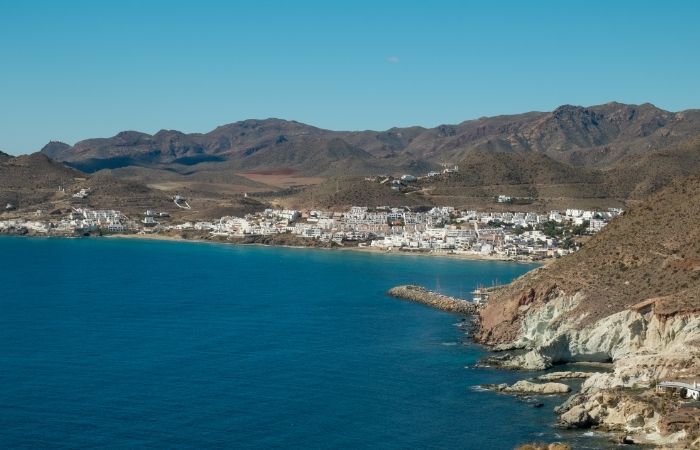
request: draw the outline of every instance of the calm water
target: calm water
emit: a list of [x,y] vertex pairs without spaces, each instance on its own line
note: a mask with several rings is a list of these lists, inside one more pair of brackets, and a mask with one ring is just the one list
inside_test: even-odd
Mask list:
[[[523,374],[468,368],[484,353],[465,338],[458,317],[387,297],[383,293],[394,284],[417,283],[452,294],[464,294],[478,284],[505,282],[532,268],[527,265],[357,253],[126,240],[0,238],[0,445],[5,448],[302,448],[377,448],[388,449],[509,448],[526,441],[556,439],[560,431],[552,427],[554,399],[545,399],[546,407],[538,409],[519,399],[470,389],[480,383],[513,382]],[[581,446],[596,445],[583,439]]]

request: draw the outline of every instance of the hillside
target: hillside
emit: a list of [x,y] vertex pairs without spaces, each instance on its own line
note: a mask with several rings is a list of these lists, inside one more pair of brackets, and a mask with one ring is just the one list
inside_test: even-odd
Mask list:
[[373,207],[380,206],[389,206],[393,207],[404,206],[423,206],[432,204],[431,200],[421,195],[410,195],[392,190],[389,185],[366,181],[362,178],[339,177],[328,180],[320,184],[306,188],[299,192],[293,192],[289,195],[276,197],[275,202],[287,207],[298,208],[344,209],[354,205],[360,205]]
[[589,323],[615,313],[622,311],[639,302],[653,298],[658,299],[657,308],[670,314],[684,310],[700,312],[700,229],[696,222],[700,212],[700,176],[696,175],[676,182],[632,208],[596,235],[578,252],[530,273],[508,286],[496,290],[485,313],[482,341],[494,343],[508,340],[517,332],[519,325],[519,309],[523,302],[545,303],[553,292],[581,293],[587,299],[569,313],[573,316],[585,317],[582,323]]
[[457,205],[463,203],[465,198],[472,199],[492,199],[501,194],[517,197],[532,198],[540,204],[556,207],[560,204],[595,204],[602,198],[610,207],[613,197],[612,192],[606,188],[606,176],[596,169],[578,168],[557,161],[543,154],[531,152],[515,153],[501,153],[478,152],[469,154],[459,162],[459,173],[439,176],[420,181],[418,185],[433,198],[441,198],[443,202]]
[[[18,212],[32,212],[38,209],[50,211],[56,209],[68,210],[72,207],[116,208],[126,212],[139,213],[146,208],[161,208],[168,211],[173,204],[167,195],[136,182],[121,181],[108,176],[90,176],[52,160],[43,154],[36,154],[14,157],[0,162],[0,202],[4,207],[8,202],[17,207]],[[74,199],[72,194],[83,188],[87,189],[91,192],[87,199]]]
[[536,112],[471,120],[455,125],[443,125],[433,128],[395,128],[385,131],[330,131],[292,121],[276,119],[248,120],[218,127],[210,132],[187,134],[172,130],[162,130],[153,135],[134,131],[124,131],[110,138],[87,139],[72,146],[53,141],[41,150],[47,155],[87,172],[135,165],[151,167],[170,165],[190,166],[189,171],[219,167],[224,170],[294,169],[303,174],[347,175],[348,170],[357,175],[378,172],[402,171],[412,166],[433,167],[442,162],[456,162],[475,152],[533,152],[546,155],[559,162],[588,167],[607,167],[627,156],[642,154],[680,142],[700,133],[700,112],[694,110],[675,113],[659,109],[650,104],[636,105],[611,103],[590,107],[564,105],[551,112]]
[[8,202],[18,207],[40,204],[54,198],[58,193],[59,187],[64,186],[68,189],[76,183],[75,178],[85,176],[78,171],[65,166],[52,160],[43,154],[36,153],[12,158],[8,155],[0,155],[0,204],[4,207]]
[[[406,192],[390,191],[388,187],[381,188],[359,178],[353,179],[345,178],[320,186],[304,188],[290,204],[303,205],[314,197],[321,206],[346,206],[352,199],[358,204],[371,206],[392,205],[439,205],[496,209],[535,209],[544,211],[574,207],[596,209],[611,207],[624,207],[628,200],[636,202],[666,186],[676,178],[700,172],[700,139],[694,139],[643,155],[628,156],[608,169],[576,167],[555,160],[546,155],[534,152],[474,152],[459,161],[459,172],[420,179],[414,183],[408,183]],[[517,204],[494,204],[494,198],[501,194],[522,198]]]
[[667,185],[672,180],[677,177],[686,177],[700,172],[700,139],[694,138],[687,141],[642,155],[633,155],[625,157],[611,168],[605,171],[604,175],[608,182],[607,192],[614,196],[639,200]]

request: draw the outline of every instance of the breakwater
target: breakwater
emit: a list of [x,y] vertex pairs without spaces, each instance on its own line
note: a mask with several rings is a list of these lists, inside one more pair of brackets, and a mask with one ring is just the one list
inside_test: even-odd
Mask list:
[[449,296],[428,290],[420,286],[412,285],[403,285],[394,287],[387,292],[390,296],[426,305],[438,309],[449,312],[468,315],[475,314],[479,307],[473,302],[458,298]]

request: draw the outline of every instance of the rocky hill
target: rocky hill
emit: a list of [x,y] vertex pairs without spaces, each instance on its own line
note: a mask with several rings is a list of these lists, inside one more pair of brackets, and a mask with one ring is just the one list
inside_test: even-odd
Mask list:
[[66,186],[69,190],[76,182],[75,178],[84,177],[82,173],[52,160],[43,154],[35,153],[36,154],[13,157],[4,154],[0,155],[0,206],[4,207],[8,202],[18,207],[40,204],[49,200],[56,196],[60,187]]
[[86,172],[135,165],[154,167],[165,165],[190,166],[189,171],[215,167],[231,170],[292,169],[305,173],[332,175],[404,170],[412,165],[432,167],[441,162],[457,162],[473,152],[533,152],[546,155],[557,161],[579,166],[606,167],[630,155],[642,154],[680,142],[700,132],[700,112],[695,110],[674,113],[659,109],[650,104],[636,105],[610,103],[591,107],[564,105],[551,112],[535,112],[465,121],[457,125],[444,125],[428,129],[419,127],[397,128],[379,132],[371,131],[354,132],[325,130],[296,122],[276,119],[248,120],[218,127],[210,132],[187,134],[172,130],[162,130],[153,135],[132,131],[122,132],[110,138],[87,139],[70,146],[57,142],[50,143],[41,151],[54,159],[65,162]]
[[[700,211],[700,174],[674,182],[631,209],[590,240],[582,250],[523,276],[510,285],[495,289],[480,314],[480,328],[476,339],[502,350],[522,349],[502,359],[502,364],[512,368],[541,369],[572,361],[613,362],[614,372],[596,374],[585,382],[581,392],[560,409],[563,424],[570,426],[601,426],[632,433],[638,441],[652,440],[661,431],[665,439],[696,439],[700,434],[697,424],[687,428],[684,435],[673,435],[665,419],[683,413],[677,409],[684,405],[677,400],[660,401],[650,389],[657,381],[665,379],[694,380],[700,373],[700,227],[696,224]],[[625,415],[621,418],[619,405],[641,405],[642,416],[629,424]]]
[[[363,177],[340,177],[317,186],[310,186],[298,193],[289,205],[305,205],[315,199],[318,207],[346,206],[351,203],[371,206],[390,205],[448,205],[458,207],[479,207],[498,208],[493,199],[501,194],[520,198],[522,206],[540,210],[563,209],[570,207],[601,208],[624,205],[627,200],[639,200],[667,185],[675,178],[700,171],[700,138],[670,147],[641,155],[628,156],[608,169],[577,167],[557,161],[547,155],[535,152],[476,152],[467,154],[459,163],[459,172],[420,179],[413,183],[408,183],[402,192],[391,191],[388,185],[379,186],[363,181]],[[517,205],[506,205],[512,209],[520,209]]]
[[[180,221],[210,219],[230,215],[242,215],[264,209],[270,205],[263,201],[247,198],[240,191],[227,192],[225,188],[213,192],[206,190],[222,179],[212,179],[205,173],[199,174],[184,184],[177,183],[159,188],[146,184],[141,180],[151,181],[149,169],[136,167],[124,170],[146,171],[135,176],[114,177],[108,170],[87,174],[53,160],[41,153],[15,157],[0,158],[0,214],[5,218],[17,216],[33,217],[38,210],[44,213],[69,211],[73,208],[87,207],[95,209],[116,209],[133,216],[139,216],[148,208],[171,214],[172,220]],[[175,192],[190,199],[191,211],[176,207],[172,199]],[[89,193],[86,199],[76,198],[71,195],[85,188]],[[240,179],[245,188],[260,186],[250,180]],[[228,187],[231,180],[229,176],[221,186]],[[16,208],[5,210],[8,202]]]

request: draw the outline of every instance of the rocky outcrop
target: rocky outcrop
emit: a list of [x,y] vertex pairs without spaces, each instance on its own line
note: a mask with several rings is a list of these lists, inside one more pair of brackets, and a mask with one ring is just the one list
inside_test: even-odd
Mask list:
[[503,391],[513,393],[536,394],[562,394],[570,392],[571,388],[567,385],[562,383],[549,382],[543,383],[536,383],[525,380],[521,380],[505,388]]
[[516,450],[571,450],[572,448],[571,446],[565,443],[555,442],[557,443],[552,443],[548,444],[544,443],[530,443],[522,445],[516,448]]
[[696,438],[700,424],[697,409],[675,409],[678,400],[670,396],[660,396],[647,391],[634,391],[618,388],[617,389],[596,391],[590,395],[580,394],[574,396],[558,409],[560,425],[567,428],[596,428],[621,434],[625,443],[667,446],[686,448],[695,448],[691,441]]
[[520,380],[513,384],[509,385],[504,383],[500,384],[487,385],[481,386],[485,389],[500,392],[520,395],[533,394],[542,395],[563,394],[568,393],[572,390],[568,385],[561,383],[548,382],[546,383],[536,383],[526,380]]
[[578,379],[587,378],[593,375],[593,372],[567,371],[560,371],[556,372],[552,372],[536,377],[536,380],[541,381],[554,381],[564,379]]
[[430,291],[422,287],[413,285],[405,285],[392,288],[388,291],[388,295],[398,298],[427,305],[437,309],[449,312],[468,315],[475,314],[479,308],[475,303],[465,300]]

